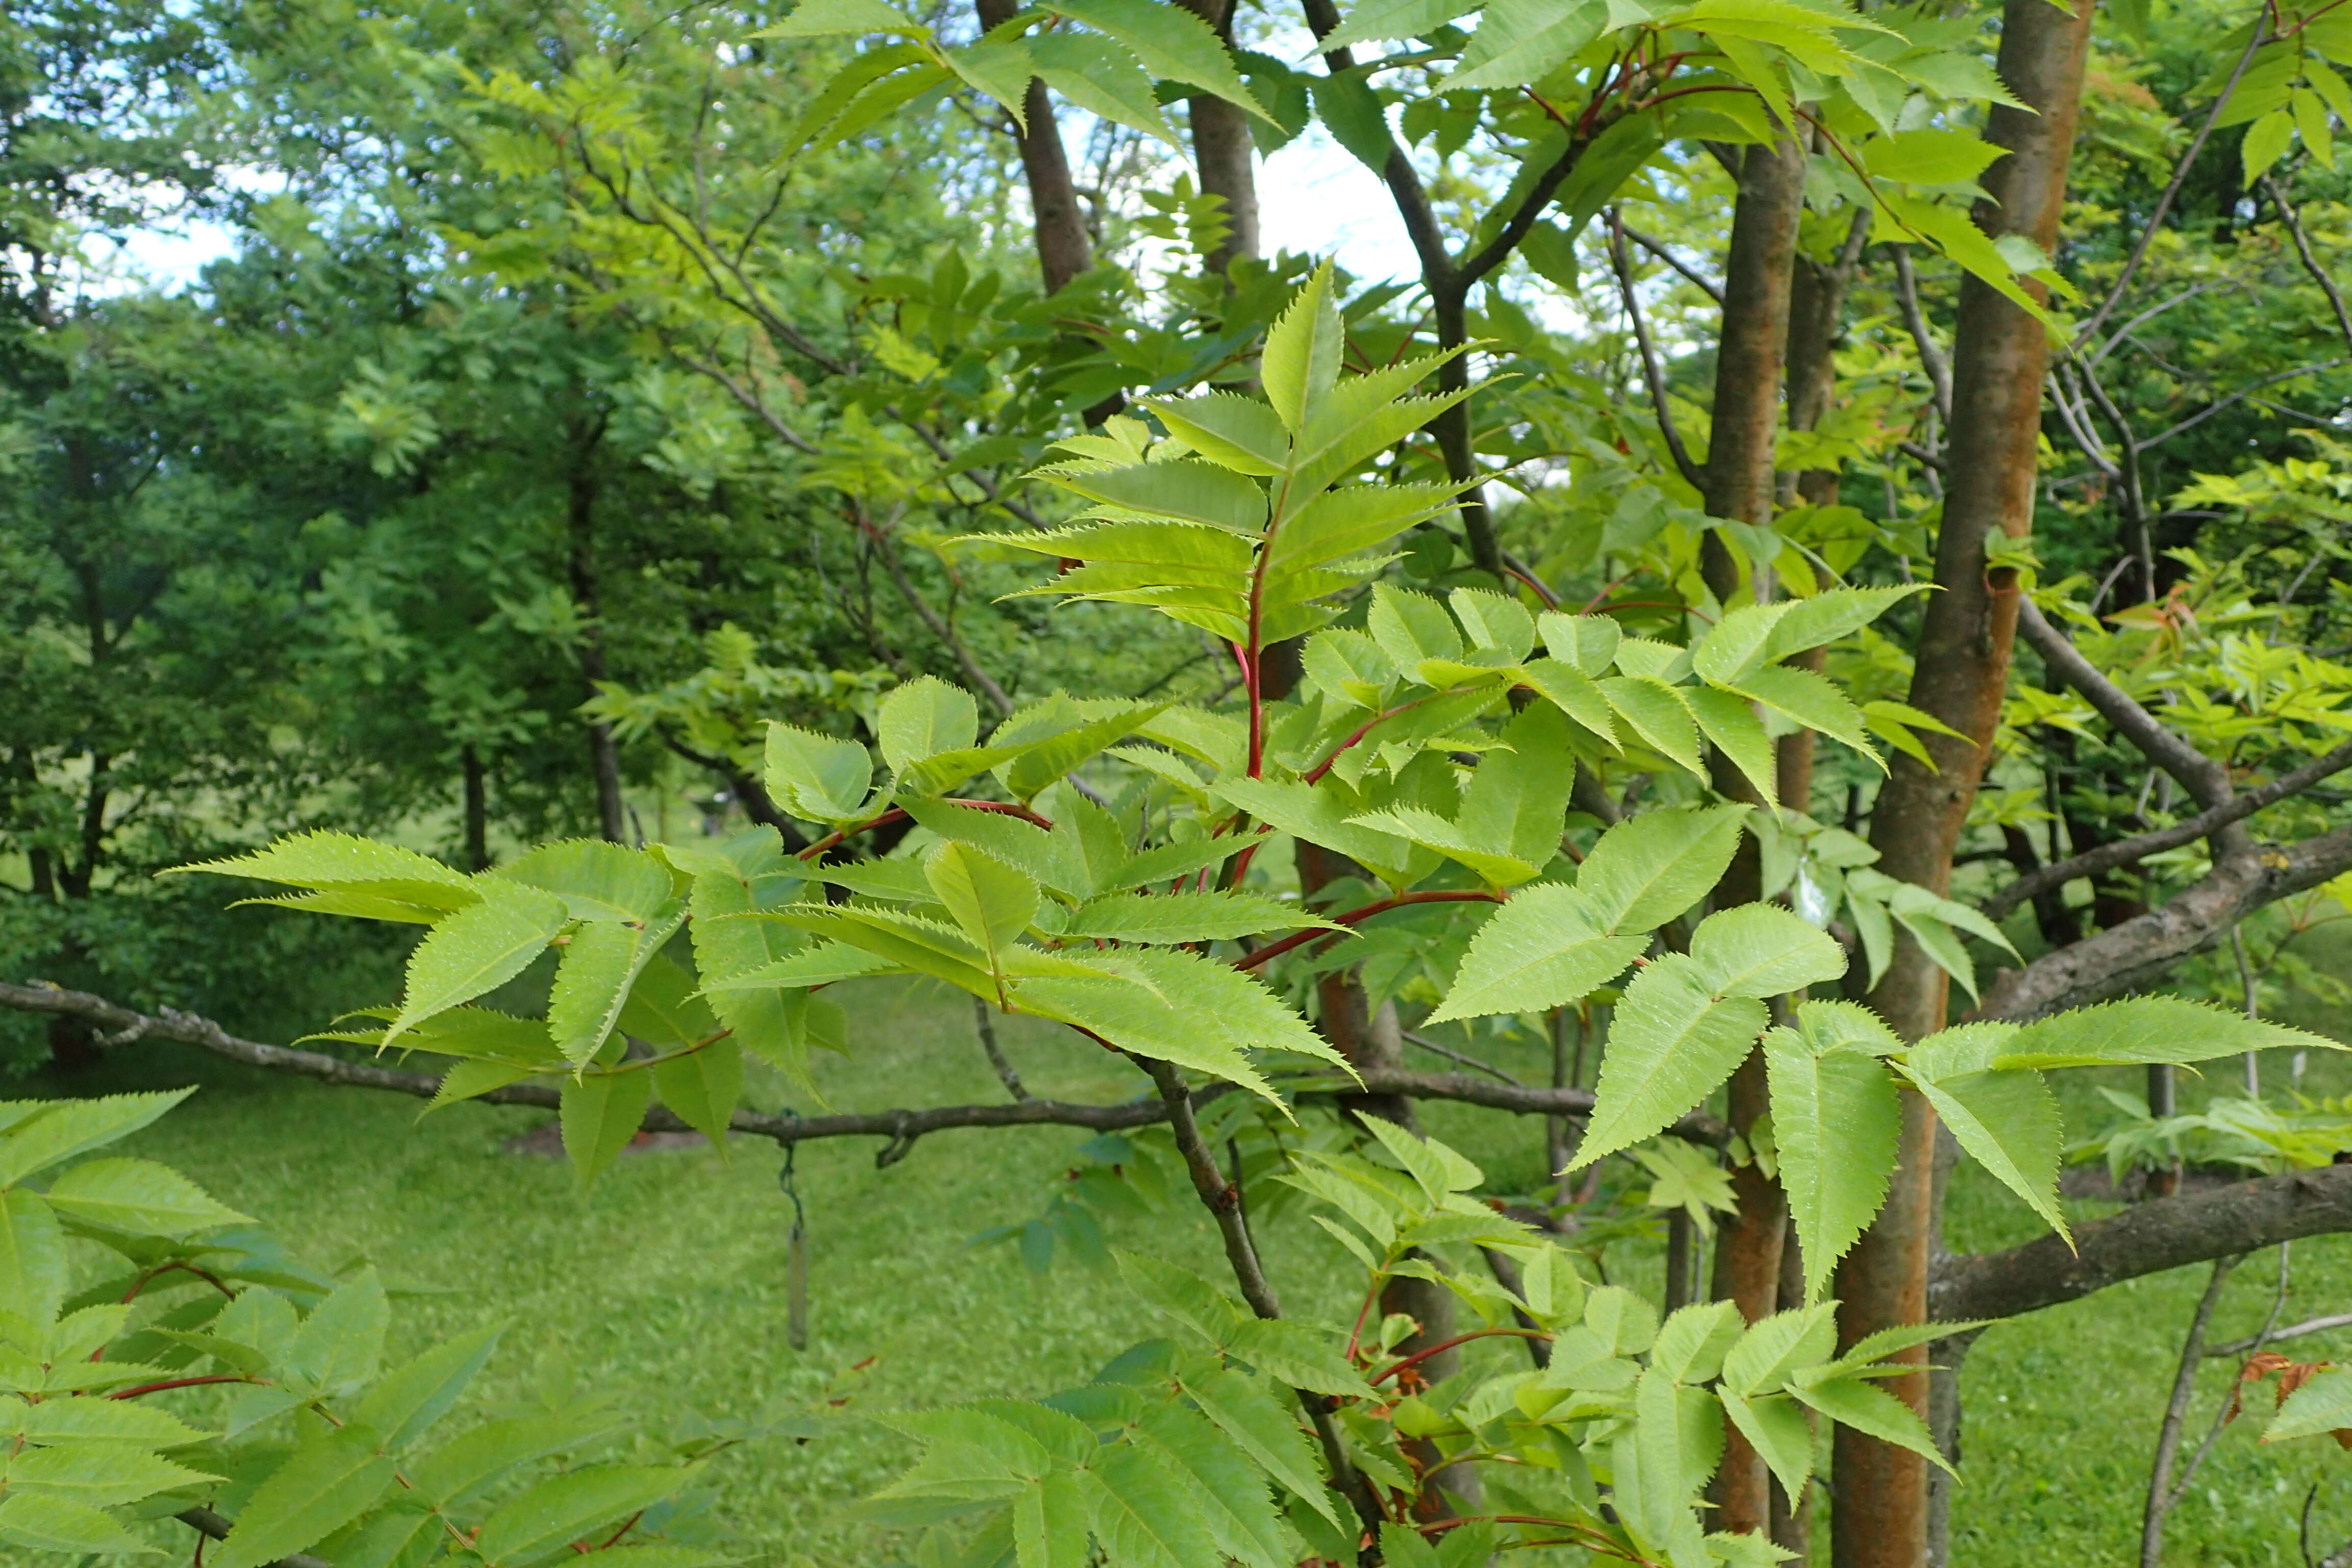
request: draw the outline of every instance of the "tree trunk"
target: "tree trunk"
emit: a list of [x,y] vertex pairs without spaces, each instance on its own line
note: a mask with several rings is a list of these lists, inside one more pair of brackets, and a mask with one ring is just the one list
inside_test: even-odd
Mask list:
[[[1223,241],[1203,259],[1207,272],[1223,277],[1235,260],[1257,258],[1261,255],[1259,210],[1255,178],[1255,146],[1247,113],[1237,105],[1213,95],[1201,94],[1188,99],[1188,114],[1199,187],[1203,194],[1223,196],[1229,231]],[[1185,8],[1200,17],[1230,47],[1234,0],[1178,0]]]
[[[601,621],[594,556],[594,511],[599,486],[593,465],[594,449],[601,441],[604,423],[601,416],[579,444],[569,481],[570,587],[586,627],[580,645],[580,662],[591,696],[609,678]],[[598,720],[588,726],[590,756],[596,794],[599,832],[610,842],[625,843],[627,838],[617,747],[610,724]]]
[[487,844],[487,773],[476,747],[470,743],[462,748],[464,851],[467,869],[476,873],[489,868],[490,862]]
[[[1908,701],[1969,738],[1928,737],[1937,772],[1898,754],[1873,814],[1872,838],[1885,873],[1946,893],[1953,855],[1983,769],[2003,693],[2018,605],[2013,572],[1987,573],[1985,544],[1993,529],[2022,538],[2032,526],[2040,401],[2048,349],[2041,323],[1973,277],[1963,283],[1956,337],[1954,403],[1943,521],[1937,542],[1936,592],[1927,602]],[[2007,0],[1997,70],[2027,107],[1995,107],[1987,139],[2011,151],[1984,177],[1992,200],[1979,205],[1976,221],[1993,237],[2021,233],[2047,250],[2053,247],[2075,124],[2092,6],[2067,13],[2042,0]],[[1846,1346],[1882,1328],[1923,1321],[1929,1253],[1935,1115],[1917,1094],[1905,1091],[1898,1165],[1883,1213],[1838,1270],[1840,1342]],[[1840,1426],[1833,1440],[1832,1551],[1835,1568],[1923,1568],[1927,1552],[1926,1463],[1908,1452]],[[1946,1023],[1947,977],[1906,935],[1899,935],[1893,963],[1868,1000],[1904,1039],[1917,1039]],[[1907,1356],[1922,1369],[1881,1384],[1926,1415],[1925,1346]]]
[[[1014,134],[1033,208],[1034,238],[1045,292],[1052,295],[1091,266],[1091,245],[1054,109],[1043,81],[1030,79],[1023,104],[1026,128],[1015,127]],[[1018,0],[976,0],[976,10],[983,29],[992,29],[1013,17],[1019,9]]]
[[[1802,195],[1803,153],[1792,142],[1749,148],[1743,161],[1726,269],[1725,300],[1707,465],[1707,510],[1713,516],[1760,525],[1769,522],[1774,504],[1773,460],[1789,330],[1790,277]],[[1717,1242],[1710,1295],[1738,1303],[1743,1318],[1753,1322],[1775,1311],[1788,1208],[1784,1191],[1752,1161],[1731,1172],[1737,1212],[1725,1222]],[[1760,1455],[1734,1429],[1710,1494],[1717,1508],[1716,1527],[1737,1534],[1761,1531],[1769,1524],[1769,1473]],[[1769,1108],[1761,1051],[1754,1051],[1731,1076],[1727,1105],[1732,1131],[1745,1137]],[[1753,837],[1745,837],[1712,898],[1717,909],[1753,902],[1761,892],[1760,851]],[[1707,534],[1701,561],[1708,588],[1726,604],[1741,589],[1732,557],[1718,533]],[[1717,790],[1734,799],[1766,805],[1738,770],[1718,754],[1708,759]],[[1768,563],[1755,563],[1759,597],[1769,595]]]

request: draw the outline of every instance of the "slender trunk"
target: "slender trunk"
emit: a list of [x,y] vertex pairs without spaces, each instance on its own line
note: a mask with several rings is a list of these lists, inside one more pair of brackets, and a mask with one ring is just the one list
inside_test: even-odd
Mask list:
[[[1222,243],[1203,259],[1208,272],[1223,276],[1235,260],[1257,258],[1261,255],[1259,212],[1255,176],[1255,146],[1247,113],[1237,105],[1211,94],[1190,97],[1187,107],[1199,187],[1203,194],[1223,196],[1229,231]],[[1178,0],[1185,8],[1199,16],[1230,46],[1234,0]]]
[[470,743],[462,748],[464,840],[466,863],[468,870],[478,872],[489,868],[490,861],[487,845],[487,773],[476,747]]
[[[1091,244],[1052,102],[1042,81],[1032,79],[1026,89],[1024,110],[1026,126],[1013,131],[1033,208],[1034,239],[1045,292],[1052,295],[1091,266]],[[983,29],[992,29],[1013,17],[1019,9],[1018,0],[976,0],[976,10]]]
[[[1481,486],[1465,490],[1457,505],[1473,563],[1502,584],[1508,582],[1492,518]],[[1476,474],[1470,403],[1466,400],[1441,412],[1429,425],[1451,479],[1459,482]],[[1466,305],[1468,287],[1449,277],[1429,281],[1433,318],[1441,348],[1454,348],[1468,342]],[[1454,392],[1469,385],[1469,355],[1458,354],[1439,368],[1438,380],[1440,391]]]
[[[2021,539],[2031,529],[2046,340],[2041,323],[1973,277],[1963,284],[1958,321],[1948,484],[1937,553],[1936,593],[1927,605],[1908,700],[1969,738],[1931,737],[1935,771],[1898,754],[1873,814],[1872,838],[1885,872],[1942,894],[1948,890],[1952,857],[1985,763],[2005,685],[2018,605],[2013,572],[1988,573],[1985,544],[1993,529]],[[2007,0],[1997,69],[2026,108],[1995,107],[1987,139],[2011,151],[1984,177],[1992,200],[1979,205],[1976,221],[1994,237],[2021,233],[2048,250],[2053,247],[2078,107],[2092,6],[2064,12],[2042,0]],[[1917,1094],[1904,1092],[1899,1160],[1885,1209],[1838,1270],[1840,1342],[1848,1345],[1880,1329],[1923,1321],[1931,1232],[1931,1178],[1936,1116]],[[1834,1568],[1921,1568],[1927,1555],[1926,1462],[1909,1452],[1841,1426],[1834,1433],[1832,1541]],[[1869,1002],[1905,1039],[1916,1039],[1945,1024],[1948,977],[1906,934]],[[1880,1385],[1926,1415],[1924,1346],[1907,1357],[1922,1368]]]
[[[1811,1482],[1791,1499],[1775,1479],[1770,1484],[1768,1533],[1772,1543],[1792,1553],[1799,1564],[1810,1561]],[[1784,1311],[1801,1309],[1805,1305],[1803,1266],[1801,1243],[1792,1227],[1784,1238],[1777,1307]]]
[[[1750,147],[1743,160],[1726,270],[1723,318],[1706,471],[1707,510],[1716,517],[1756,524],[1769,523],[1774,505],[1773,462],[1789,330],[1790,280],[1802,195],[1803,154],[1794,142]],[[1744,1319],[1755,1322],[1776,1310],[1788,1203],[1781,1186],[1751,1160],[1730,1173],[1738,1211],[1725,1222],[1717,1244],[1710,1294],[1737,1303]],[[1769,1525],[1770,1477],[1761,1456],[1734,1429],[1711,1490],[1718,1529],[1736,1533],[1759,1532]],[[1756,1051],[1731,1075],[1727,1103],[1732,1130],[1745,1138],[1769,1109],[1761,1051]],[[1760,597],[1769,595],[1769,563],[1755,563],[1756,581],[1743,585],[1718,532],[1706,539],[1701,563],[1709,591],[1726,604],[1745,585]],[[1752,902],[1761,894],[1760,852],[1756,839],[1746,836],[1712,899],[1717,910]],[[1720,754],[1709,758],[1715,787],[1730,797],[1765,805],[1749,782]]]
[[[604,424],[600,417],[581,443],[569,480],[570,586],[586,626],[579,647],[582,670],[592,696],[609,677],[600,614],[594,553],[594,513],[599,486],[593,465],[593,451],[600,440]],[[605,839],[617,843],[627,842],[624,801],[616,743],[610,724],[598,720],[588,725],[590,757],[596,793],[599,831]]]

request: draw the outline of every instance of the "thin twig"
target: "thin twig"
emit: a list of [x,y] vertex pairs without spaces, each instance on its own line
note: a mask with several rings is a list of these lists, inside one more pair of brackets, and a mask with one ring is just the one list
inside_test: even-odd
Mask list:
[[1642,314],[1629,261],[1624,248],[1622,229],[1612,208],[1610,246],[1612,263],[1636,342],[1661,437],[1678,472],[1694,489],[1705,490],[1705,476],[1689,455],[1673,418],[1656,353],[1645,321]]
[[1895,265],[1897,302],[1929,382],[1935,407],[1948,426],[1951,418],[1952,387],[1950,369],[1938,345],[1935,342],[1917,297],[1916,279],[1907,245],[1893,246]]
[[2268,1334],[2267,1338],[2258,1335],[2208,1347],[2203,1353],[2210,1358],[2238,1356],[2250,1352],[2263,1345],[2277,1343],[2308,1335],[2352,1326],[2352,1312],[2315,1318]]
[[2348,347],[2352,347],[2352,311],[2348,311],[2345,297],[2326,269],[2319,263],[2301,219],[2273,174],[2264,174],[2263,184],[2286,224],[2301,263],[2326,296]]
[[1414,1031],[1404,1030],[1402,1037],[1416,1046],[1514,1087],[1524,1087],[1522,1081],[1482,1060],[1454,1049]]
[[2144,1512],[2140,1555],[2141,1568],[2160,1568],[2164,1521],[2177,1499],[2169,1484],[2201,1354],[2203,1336],[2221,1296],[2227,1279],[2244,1255],[2217,1258],[2184,1338],[2175,1379],[2153,1458]]
[[1034,1098],[1025,1088],[1017,1073],[1001,1049],[992,1023],[992,1010],[984,999],[975,995],[973,1003],[977,1032],[986,1055],[1000,1081],[1014,1101],[1025,1101]]

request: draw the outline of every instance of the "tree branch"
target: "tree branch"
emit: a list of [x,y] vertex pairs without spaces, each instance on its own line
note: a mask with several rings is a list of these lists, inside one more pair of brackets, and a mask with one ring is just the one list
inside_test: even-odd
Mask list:
[[1706,476],[1690,457],[1672,416],[1654,346],[1640,307],[1624,245],[1624,232],[1612,209],[1609,255],[1620,287],[1621,296],[1632,325],[1661,436],[1679,473],[1692,488],[1705,493]]
[[2348,348],[2352,346],[2352,311],[2348,311],[2344,295],[2328,272],[2319,262],[2295,209],[2288,202],[2283,188],[2272,174],[2264,174],[2262,183],[2284,219],[2302,265],[2326,296]]
[[1995,921],[2021,905],[2078,878],[2092,877],[2210,835],[2229,824],[2305,790],[2352,764],[2352,742],[2260,787],[2239,794],[2222,805],[2173,826],[2105,844],[2084,853],[2035,869],[1980,903],[1979,909]]
[[1708,296],[1719,309],[1723,303],[1723,292],[1720,287],[1708,279],[1677,258],[1660,240],[1625,226],[1622,230],[1625,237],[1663,262]]
[[1952,381],[1948,363],[1934,341],[1917,297],[1916,279],[1907,246],[1893,246],[1896,276],[1896,297],[1906,326],[1914,342],[1931,387],[1936,410],[1948,428],[1952,409]]
[[[2017,634],[2034,647],[2053,673],[2074,687],[2096,711],[2153,763],[2175,778],[2200,805],[2210,809],[2229,803],[2234,793],[2225,764],[2207,756],[2165,725],[2095,668],[2043,616],[2029,597],[2021,601]],[[2245,843],[2241,830],[2235,839],[2235,847]],[[2224,826],[2219,836],[2228,838],[2232,831]]]
[[2022,1021],[2158,983],[2171,965],[2219,943],[2240,919],[2271,902],[2316,886],[2352,867],[2352,824],[2288,847],[2252,848],[2217,859],[2210,873],[2158,908],[1995,976],[1975,1017]]
[[[216,1542],[226,1540],[235,1522],[210,1509],[199,1507],[180,1511],[175,1517],[206,1538]],[[295,1552],[275,1560],[269,1568],[334,1568],[326,1560],[306,1553]]]
[[2075,1300],[2126,1279],[2238,1254],[2310,1236],[2352,1231],[2352,1165],[2332,1166],[2237,1184],[2221,1190],[2154,1200],[2074,1230],[2074,1252],[2055,1234],[1998,1253],[1947,1255],[1935,1268],[1929,1285],[1929,1320],[1957,1321],[2009,1317]]

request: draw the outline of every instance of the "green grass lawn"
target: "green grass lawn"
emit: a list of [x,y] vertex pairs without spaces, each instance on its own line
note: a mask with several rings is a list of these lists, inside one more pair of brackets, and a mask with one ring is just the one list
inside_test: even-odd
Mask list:
[[[623,1159],[585,1200],[562,1162],[504,1152],[503,1140],[550,1119],[532,1110],[464,1105],[419,1121],[416,1101],[268,1077],[176,1047],[118,1051],[102,1081],[77,1080],[71,1092],[203,1082],[204,1092],[137,1140],[137,1152],[177,1164],[330,1268],[368,1258],[396,1280],[437,1291],[410,1302],[399,1331],[415,1346],[487,1320],[514,1324],[479,1397],[512,1395],[543,1352],[562,1355],[650,1416],[677,1404],[747,1415],[778,1395],[812,1401],[853,1363],[875,1358],[855,1386],[852,1411],[1052,1391],[1152,1331],[1112,1284],[1068,1264],[1034,1277],[1008,1248],[967,1246],[975,1232],[1038,1212],[1080,1134],[1055,1129],[936,1134],[892,1169],[877,1171],[870,1140],[807,1145],[798,1163],[813,1233],[813,1335],[804,1352],[786,1343],[784,1265],[788,1215],[771,1145],[652,1152]],[[2184,1322],[2206,1277],[2201,1267],[2148,1279],[1986,1333],[1967,1365],[1966,1482],[1955,1511],[1956,1563],[1967,1568],[2134,1563],[2147,1462]],[[851,1423],[838,1439],[734,1454],[721,1460],[719,1510],[755,1563],[882,1566],[911,1560],[914,1546],[844,1517],[844,1506],[886,1480],[908,1454],[903,1441],[877,1425]],[[2314,1481],[2322,1552],[2352,1532],[2352,1457],[2324,1442],[2266,1451],[2244,1424],[2226,1434],[2171,1527],[2167,1562],[2240,1567],[2298,1563],[2296,1517]],[[848,995],[856,1058],[823,1063],[824,1092],[839,1109],[1000,1099],[961,1000],[877,984]],[[1141,1077],[1095,1049],[1014,1023],[1005,1046],[1036,1092],[1107,1100],[1139,1091]],[[1298,1223],[1266,1239],[1271,1268],[1293,1311],[1334,1310],[1349,1286],[1337,1247]],[[1432,1128],[1494,1171],[1533,1172],[1540,1152],[1537,1122],[1435,1105]],[[2297,1243],[2286,1321],[2352,1306],[2352,1238]],[[2014,1201],[1964,1170],[1950,1209],[1953,1245],[1989,1247],[2031,1237],[2035,1223]],[[1220,1267],[1205,1221],[1184,1211],[1113,1238],[1216,1273]],[[2252,1331],[2275,1286],[2275,1252],[2249,1260],[2233,1281],[2215,1330],[2226,1337]],[[1654,1281],[1654,1257],[1612,1258],[1613,1276]],[[2199,1435],[2229,1372],[2215,1363],[2200,1391]],[[2089,1086],[2066,1085],[2070,1118],[2090,1111]],[[2296,1347],[2315,1357],[2352,1339],[2330,1336]]]

